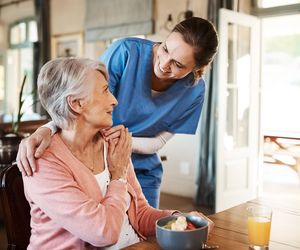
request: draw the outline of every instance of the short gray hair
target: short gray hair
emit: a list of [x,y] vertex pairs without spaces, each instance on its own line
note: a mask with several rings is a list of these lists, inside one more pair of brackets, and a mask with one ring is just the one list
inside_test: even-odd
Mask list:
[[48,62],[42,67],[38,76],[38,81],[37,81],[39,97],[42,105],[47,111],[56,125],[60,128],[65,129],[73,125],[76,118],[76,115],[70,108],[67,101],[67,97],[71,96],[76,99],[84,99],[88,97],[91,90],[86,85],[87,76],[88,72],[95,70],[100,72],[108,81],[108,75],[104,65],[98,61],[80,58],[58,58]]

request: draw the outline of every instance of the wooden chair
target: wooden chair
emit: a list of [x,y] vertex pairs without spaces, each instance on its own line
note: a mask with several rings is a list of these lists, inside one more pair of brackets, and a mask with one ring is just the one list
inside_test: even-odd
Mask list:
[[13,165],[1,171],[0,176],[0,202],[2,206],[4,223],[6,230],[8,246],[7,249],[13,249],[17,250],[22,249],[26,249],[29,243],[31,233],[30,222],[30,207],[25,197],[24,192],[22,176],[18,169],[17,165],[13,163]]

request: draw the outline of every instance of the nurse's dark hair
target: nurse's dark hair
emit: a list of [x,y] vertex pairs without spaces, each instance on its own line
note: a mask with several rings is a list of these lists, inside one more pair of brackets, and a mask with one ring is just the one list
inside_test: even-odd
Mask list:
[[196,67],[193,72],[195,81],[199,80],[203,75],[207,66],[212,62],[217,51],[219,41],[217,32],[213,24],[207,20],[199,17],[191,17],[177,24],[171,32],[177,32],[181,34],[185,42],[190,45],[194,48],[194,56]]

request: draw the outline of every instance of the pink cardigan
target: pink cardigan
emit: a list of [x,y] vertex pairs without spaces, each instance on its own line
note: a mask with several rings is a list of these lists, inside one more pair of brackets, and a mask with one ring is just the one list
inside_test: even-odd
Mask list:
[[[118,181],[112,181],[109,186],[105,197],[103,196],[94,176],[80,161],[76,159],[63,142],[58,135],[54,135],[50,145],[41,158],[37,160],[38,172],[34,173],[34,177],[23,177],[25,194],[28,201],[31,207],[31,234],[30,243],[27,249],[90,249],[115,244],[118,240],[126,208],[126,184]],[[136,178],[132,165],[128,174],[128,191],[131,196],[131,203],[128,212],[129,219],[131,224],[135,230],[142,238],[155,234],[155,221],[159,218],[172,214],[175,211],[155,209],[149,206],[143,194],[140,186]]]

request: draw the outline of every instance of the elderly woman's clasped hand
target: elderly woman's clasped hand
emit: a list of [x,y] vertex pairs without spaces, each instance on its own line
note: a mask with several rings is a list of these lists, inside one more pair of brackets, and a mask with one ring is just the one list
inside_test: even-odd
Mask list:
[[116,180],[121,178],[126,180],[128,168],[130,162],[131,152],[131,133],[129,133],[128,129],[123,126],[122,126],[120,130],[119,129],[120,134],[119,138],[117,142],[112,139],[109,139],[108,142],[109,147],[108,148],[108,153],[107,158],[109,167],[109,171],[111,175],[111,180]]

